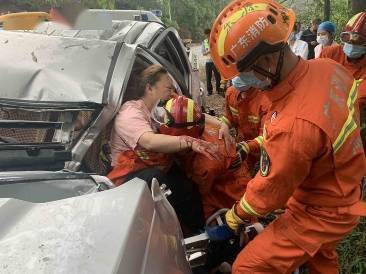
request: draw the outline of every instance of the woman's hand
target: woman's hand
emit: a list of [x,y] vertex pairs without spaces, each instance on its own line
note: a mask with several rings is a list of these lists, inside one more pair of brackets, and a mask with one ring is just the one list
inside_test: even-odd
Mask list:
[[220,125],[219,134],[219,138],[220,140],[224,139],[225,144],[226,148],[226,151],[230,151],[230,147],[234,142],[234,138],[231,136],[229,127],[225,122],[221,122]]
[[194,152],[199,153],[204,155],[211,160],[220,160],[220,158],[218,154],[218,146],[214,144],[198,139],[193,138],[188,136],[182,136],[180,137],[181,143],[181,147],[184,148],[191,148]]

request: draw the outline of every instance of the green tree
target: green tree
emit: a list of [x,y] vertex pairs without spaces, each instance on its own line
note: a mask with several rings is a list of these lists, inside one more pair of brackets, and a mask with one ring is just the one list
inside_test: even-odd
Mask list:
[[363,11],[366,11],[366,1],[364,0],[351,0],[351,2],[352,14],[356,14]]

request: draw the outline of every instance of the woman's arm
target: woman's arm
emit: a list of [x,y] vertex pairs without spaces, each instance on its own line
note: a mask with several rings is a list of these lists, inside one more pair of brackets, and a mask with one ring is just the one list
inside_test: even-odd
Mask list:
[[144,148],[151,151],[165,153],[173,153],[191,149],[196,152],[204,155],[211,159],[218,159],[217,153],[218,149],[215,145],[212,144],[199,139],[197,139],[187,136],[173,136],[160,134],[156,134],[153,132],[146,132],[138,139],[138,144]]

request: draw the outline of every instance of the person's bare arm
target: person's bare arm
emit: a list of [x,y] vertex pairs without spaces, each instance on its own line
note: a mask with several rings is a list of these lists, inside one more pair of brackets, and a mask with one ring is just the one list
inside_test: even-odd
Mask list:
[[173,153],[191,149],[196,152],[202,154],[211,159],[218,159],[217,152],[218,148],[214,145],[205,141],[187,136],[172,136],[160,134],[156,134],[153,132],[145,132],[139,139],[138,144],[144,148],[151,151],[165,153]]

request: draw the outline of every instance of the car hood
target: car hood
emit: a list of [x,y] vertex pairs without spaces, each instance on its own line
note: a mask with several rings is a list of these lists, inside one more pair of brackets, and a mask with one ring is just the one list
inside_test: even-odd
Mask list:
[[179,225],[175,215],[163,210],[152,198],[145,182],[136,179],[120,187],[97,193],[45,203],[32,203],[20,200],[0,198],[0,219],[2,224],[0,228],[0,268],[2,273],[132,273],[183,273],[190,273],[189,267],[184,255],[183,246]]

